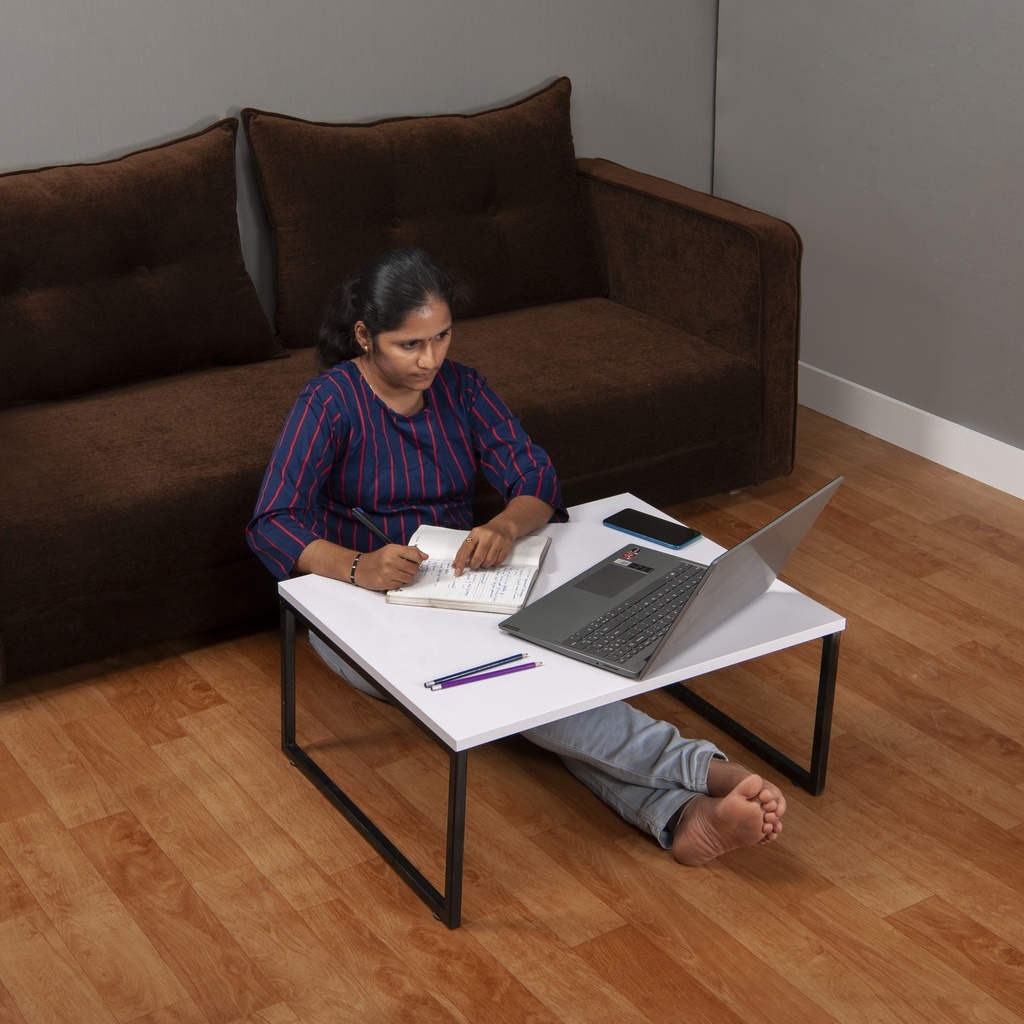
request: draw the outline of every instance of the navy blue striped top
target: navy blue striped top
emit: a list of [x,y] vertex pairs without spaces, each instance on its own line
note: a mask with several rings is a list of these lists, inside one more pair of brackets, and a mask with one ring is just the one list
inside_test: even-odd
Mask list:
[[472,528],[472,500],[478,466],[506,501],[521,494],[536,497],[556,507],[555,520],[567,519],[556,473],[546,452],[530,440],[517,419],[477,371],[446,359],[425,395],[425,408],[412,416],[398,415],[377,398],[352,361],[341,363],[307,383],[288,416],[266,472],[247,536],[250,547],[278,579],[287,578],[303,549],[315,539],[324,539],[357,551],[370,551],[382,545],[349,511],[360,506],[394,543],[406,543],[421,522],[466,530]]

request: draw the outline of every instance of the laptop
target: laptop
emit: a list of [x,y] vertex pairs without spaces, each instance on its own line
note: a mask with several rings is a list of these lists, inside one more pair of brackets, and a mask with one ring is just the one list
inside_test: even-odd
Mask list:
[[629,542],[587,570],[499,623],[500,627],[516,637],[610,671],[639,680],[676,653],[702,637],[769,589],[843,479],[837,478],[705,566],[656,549]]

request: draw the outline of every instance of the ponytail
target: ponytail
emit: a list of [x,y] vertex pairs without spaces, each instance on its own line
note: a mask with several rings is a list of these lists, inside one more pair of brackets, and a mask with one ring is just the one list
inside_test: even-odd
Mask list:
[[362,320],[374,342],[381,332],[396,330],[415,311],[434,299],[445,302],[454,315],[456,305],[462,294],[447,273],[429,254],[418,248],[387,250],[366,265],[359,278],[347,281],[331,295],[318,333],[317,358],[321,368],[326,369],[340,362],[358,357],[363,351],[355,336],[355,325]]

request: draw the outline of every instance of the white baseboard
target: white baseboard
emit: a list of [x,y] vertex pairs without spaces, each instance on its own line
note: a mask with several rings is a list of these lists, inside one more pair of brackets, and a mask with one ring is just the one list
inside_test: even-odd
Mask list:
[[1024,498],[1024,451],[801,362],[799,376],[799,400],[801,404],[951,469],[1017,497]]

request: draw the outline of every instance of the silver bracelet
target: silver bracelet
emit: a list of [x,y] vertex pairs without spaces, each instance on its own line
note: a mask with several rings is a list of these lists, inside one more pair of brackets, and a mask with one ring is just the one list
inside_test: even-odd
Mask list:
[[350,585],[356,586],[355,575],[356,567],[362,555],[362,551],[356,554],[351,566],[349,578]]

